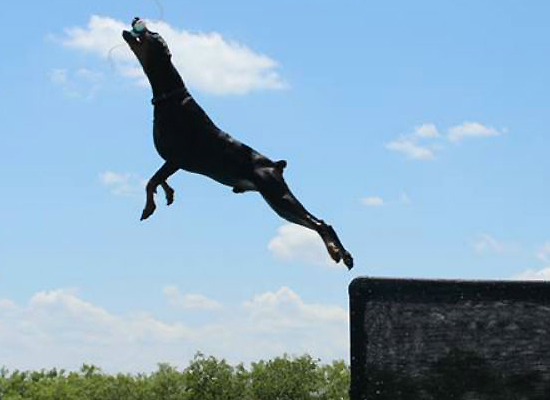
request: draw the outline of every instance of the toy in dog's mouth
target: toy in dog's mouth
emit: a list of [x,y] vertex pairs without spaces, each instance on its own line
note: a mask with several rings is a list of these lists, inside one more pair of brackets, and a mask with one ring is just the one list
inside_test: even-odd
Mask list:
[[131,24],[132,28],[131,32],[134,37],[138,38],[145,32],[147,28],[146,27],[145,21],[139,18],[140,17],[135,17],[132,22]]
[[167,59],[170,60],[170,52],[166,43],[158,33],[149,31],[144,20],[137,17],[133,19],[131,26],[131,30],[123,30],[122,35],[124,39],[138,59],[146,71],[146,74],[149,67]]

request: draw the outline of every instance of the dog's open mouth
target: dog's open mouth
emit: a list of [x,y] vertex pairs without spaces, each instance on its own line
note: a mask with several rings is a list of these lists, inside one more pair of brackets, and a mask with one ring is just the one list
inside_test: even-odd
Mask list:
[[137,31],[133,29],[130,32],[133,37],[139,42],[141,42],[145,32],[143,31]]
[[137,43],[142,43],[142,42],[144,38],[144,31],[137,31],[133,29],[130,31],[131,36],[134,38]]
[[123,30],[123,36],[126,41],[131,47],[142,44],[145,39],[145,34],[147,30],[146,26],[144,21],[137,17],[132,21],[132,25],[130,30]]
[[144,37],[143,33],[139,33],[139,34],[136,33],[132,30],[127,30],[123,31],[123,37],[125,41],[129,44],[132,49],[136,49],[136,47],[141,45],[143,43]]

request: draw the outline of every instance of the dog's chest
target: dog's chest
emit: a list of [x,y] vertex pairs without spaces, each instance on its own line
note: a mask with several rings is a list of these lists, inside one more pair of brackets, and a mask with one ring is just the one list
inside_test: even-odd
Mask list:
[[170,146],[169,145],[167,134],[159,127],[156,122],[153,127],[153,137],[154,145],[156,149],[159,154],[163,159],[167,160]]
[[[155,147],[160,156],[165,160],[174,162],[181,168],[191,172],[202,172],[206,170],[205,163],[208,164],[211,154],[209,142],[206,137],[211,136],[203,130],[197,129],[185,124],[167,124],[159,121],[155,121],[153,129],[153,138]],[[218,160],[218,157],[213,158]]]
[[193,137],[188,136],[183,138],[183,132],[172,129],[160,123],[156,122],[155,121],[153,129],[153,139],[155,148],[161,157],[166,160],[172,160],[176,158],[180,160],[188,158],[193,151],[194,143]]
[[176,103],[168,103],[155,108],[153,132],[153,137],[155,146],[159,154],[165,159],[187,159],[197,156],[197,150],[204,138],[205,134],[213,128],[204,117],[204,113],[201,113],[199,108],[192,100],[183,105]]

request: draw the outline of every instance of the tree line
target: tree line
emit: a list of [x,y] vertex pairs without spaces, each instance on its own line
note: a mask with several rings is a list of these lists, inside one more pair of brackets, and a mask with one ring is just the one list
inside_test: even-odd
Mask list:
[[181,370],[168,364],[159,364],[156,371],[146,374],[107,374],[94,365],[83,365],[79,371],[69,371],[55,369],[36,371],[10,371],[5,368],[0,369],[0,400],[218,400],[349,400],[350,367],[343,361],[335,361],[330,364],[322,364],[308,355],[297,357],[284,356],[252,363],[248,366],[242,364],[231,365],[224,360],[198,353],[190,362],[188,366]]

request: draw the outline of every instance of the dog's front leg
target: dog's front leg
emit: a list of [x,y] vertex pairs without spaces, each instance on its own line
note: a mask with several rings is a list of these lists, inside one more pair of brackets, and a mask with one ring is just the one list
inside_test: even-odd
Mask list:
[[168,184],[166,181],[162,181],[160,184],[163,189],[164,190],[167,203],[167,205],[171,205],[173,203],[174,199],[174,193],[175,193],[174,189],[170,186]]
[[162,185],[163,189],[165,190],[168,204],[170,204],[173,200],[173,189],[166,183],[166,179],[179,169],[176,165],[168,161],[163,164],[163,165],[150,179],[146,186],[146,204],[141,216],[141,220],[145,220],[152,215],[156,208],[154,200],[154,195],[158,186]]

